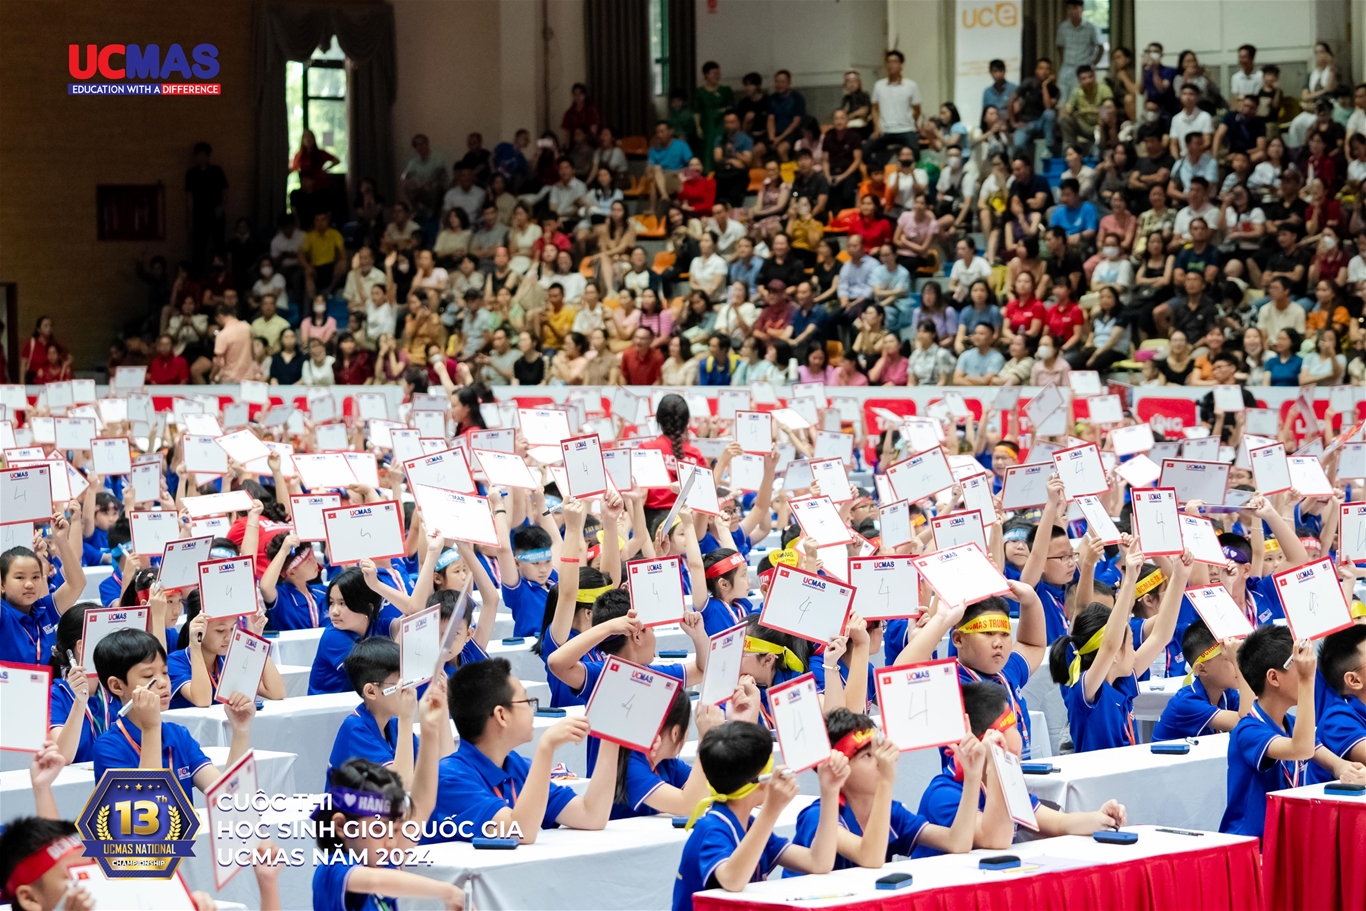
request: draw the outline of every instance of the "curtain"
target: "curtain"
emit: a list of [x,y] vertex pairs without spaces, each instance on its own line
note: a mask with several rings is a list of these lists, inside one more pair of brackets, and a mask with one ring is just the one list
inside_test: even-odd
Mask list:
[[1131,59],[1134,59],[1136,33],[1135,18],[1135,0],[1111,0],[1110,7],[1110,48],[1123,47],[1129,49]]
[[1022,31],[1021,80],[1032,77],[1038,57],[1048,57],[1053,61],[1055,74],[1058,67],[1056,40],[1057,25],[1066,17],[1064,0],[1023,0]]
[[669,85],[665,87],[666,91],[682,90],[688,99],[692,99],[697,80],[698,65],[696,47],[696,0],[667,0],[668,32]]
[[651,94],[652,79],[648,32],[648,0],[585,0],[584,21],[590,92],[604,123],[615,131],[618,138],[625,136],[649,136],[653,112]]
[[257,119],[256,179],[257,221],[261,228],[269,231],[284,204],[289,155],[285,91],[285,70],[287,61],[306,61],[318,47],[327,47],[334,35],[348,60],[349,130],[350,158],[347,170],[353,181],[362,176],[373,176],[379,193],[391,200],[395,198],[396,176],[394,167],[391,112],[396,96],[396,54],[392,8],[386,5],[345,6],[335,8],[287,5],[267,5],[263,0],[256,5],[253,26],[254,69]]

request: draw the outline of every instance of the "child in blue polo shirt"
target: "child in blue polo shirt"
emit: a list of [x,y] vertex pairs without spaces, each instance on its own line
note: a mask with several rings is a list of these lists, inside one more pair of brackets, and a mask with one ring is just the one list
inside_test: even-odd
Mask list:
[[539,634],[549,589],[557,580],[551,562],[561,546],[558,527],[551,516],[544,516],[544,493],[537,490],[531,497],[530,516],[539,524],[523,525],[509,531],[505,504],[521,495],[522,491],[514,491],[500,500],[494,498],[494,516],[501,543],[498,554],[502,599],[514,616],[514,636],[533,636]]
[[[708,785],[700,764],[689,765],[678,757],[687,741],[690,723],[693,719],[692,701],[681,686],[676,692],[660,731],[648,752],[619,749],[616,787],[611,815],[612,819],[659,815],[686,816],[707,795]],[[699,739],[715,726],[725,721],[725,715],[718,706],[699,704],[696,719]]]
[[267,543],[265,552],[269,562],[258,583],[269,618],[271,628],[278,631],[324,627],[328,624],[327,588],[313,582],[320,577],[320,566],[311,544],[300,540],[296,534],[280,532]]
[[90,487],[81,495],[82,504],[83,544],[81,564],[85,566],[107,565],[113,562],[108,533],[122,515],[122,507],[117,497],[103,489],[103,477],[92,474],[90,478]]
[[[415,846],[404,823],[425,821],[436,799],[438,728],[447,727],[445,679],[438,677],[419,704],[421,735],[413,774],[411,795],[396,771],[363,758],[350,759],[329,770],[327,787],[331,809],[318,808],[313,815],[314,821],[332,823],[318,828],[318,847],[327,854],[328,862],[316,864],[312,882],[313,911],[395,911],[397,897],[438,899],[447,908],[459,908],[464,897],[460,886],[395,867],[384,858],[401,855]],[[353,825],[376,820],[387,822],[388,826]]]
[[[93,659],[98,678],[112,696],[124,703],[132,702],[126,717],[116,719],[95,741],[93,751],[94,770],[97,781],[109,768],[170,769],[187,795],[196,787],[205,792],[218,780],[222,772],[211,763],[185,727],[162,720],[162,712],[168,710],[171,697],[165,651],[155,637],[143,631],[124,628],[105,637],[95,649]],[[236,693],[224,707],[232,733],[227,765],[231,766],[250,749],[250,727],[256,710],[252,697]]]
[[1264,829],[1267,793],[1338,778],[1346,782],[1366,783],[1366,765],[1341,759],[1318,743],[1315,709],[1316,659],[1312,642],[1294,643],[1290,630],[1277,625],[1256,628],[1241,645],[1238,655],[1239,670],[1256,697],[1251,710],[1235,726],[1228,746],[1227,806],[1220,825],[1220,832],[1261,837]]
[[438,795],[423,842],[467,841],[487,835],[517,837],[525,844],[534,843],[541,828],[564,827],[600,831],[609,819],[616,784],[617,744],[607,743],[601,747],[601,761],[582,795],[549,781],[556,748],[581,741],[589,734],[590,724],[583,716],[567,718],[549,727],[537,742],[531,763],[516,749],[532,741],[537,699],[527,696],[524,685],[513,675],[507,659],[495,658],[463,666],[448,682],[450,712],[460,739],[456,751],[440,760]]
[[710,552],[701,560],[702,574],[706,586],[693,586],[693,604],[701,612],[707,635],[715,635],[742,622],[754,609],[748,597],[748,563],[743,555],[728,547],[720,547]]
[[1233,638],[1221,642],[1216,640],[1203,620],[1197,619],[1188,626],[1182,638],[1182,651],[1191,667],[1184,686],[1169,700],[1153,730],[1153,741],[1183,739],[1231,731],[1251,707],[1253,696],[1238,670],[1237,654],[1241,641]]
[[1063,686],[1072,739],[1076,753],[1137,744],[1134,728],[1133,703],[1138,691],[1135,669],[1149,666],[1157,656],[1163,654],[1174,630],[1181,599],[1194,562],[1188,551],[1175,565],[1173,580],[1164,597],[1150,636],[1135,650],[1128,622],[1144,558],[1126,535],[1121,547],[1125,552],[1123,581],[1113,609],[1093,602],[1076,614],[1071,633],[1052,642],[1049,653],[1049,668],[1052,679]]
[[[224,618],[209,620],[200,610],[199,593],[197,589],[188,596],[186,646],[169,654],[167,662],[172,691],[171,708],[207,707],[214,704],[225,658],[238,623],[238,618]],[[268,656],[257,692],[246,695],[274,700],[283,700],[286,694],[283,680],[272,657]],[[247,629],[258,636],[264,633],[266,613],[259,611],[247,618]]]
[[50,691],[49,739],[55,742],[66,763],[91,761],[95,738],[107,730],[116,719],[122,704],[94,680],[88,677],[85,668],[68,658],[68,653],[74,658],[81,651],[85,612],[89,603],[73,605],[58,622],[56,643],[51,660],[53,680]]
[[28,547],[14,547],[0,555],[0,649],[0,662],[45,665],[50,658],[60,616],[79,600],[85,585],[85,577],[80,565],[79,552],[70,539],[71,525],[59,514],[53,521],[50,545],[61,560],[64,577],[61,586],[49,594],[45,563]]
[[413,687],[399,688],[387,696],[384,691],[398,684],[400,677],[400,648],[398,643],[384,637],[371,637],[357,642],[342,664],[352,686],[363,702],[343,722],[335,738],[329,760],[329,769],[336,769],[349,759],[360,758],[394,769],[405,784],[413,781],[413,765],[417,747],[416,737],[400,736],[408,733],[417,703],[417,694]]
[[[881,740],[876,726],[870,717],[839,707],[826,715],[827,733],[835,751],[849,757],[849,776],[839,794],[836,870],[859,866],[876,869],[897,856],[910,857],[920,842],[945,853],[966,853],[972,849],[978,814],[975,795],[979,793],[987,755],[984,745],[974,736],[966,735],[953,753],[964,769],[963,796],[951,827],[936,826],[892,798],[900,751],[893,742]],[[810,846],[815,839],[823,802],[821,798],[803,809],[798,816],[794,844]],[[784,877],[800,875],[786,870]]]
[[[1004,688],[992,681],[963,684],[961,688],[965,712],[972,734],[985,744],[994,744],[1019,756],[1021,742],[1011,697]],[[979,814],[972,847],[998,850],[1008,848],[1015,838],[1016,827],[1005,802],[1004,792],[996,775],[994,765],[988,757],[978,802]],[[1031,793],[1030,797],[1041,838],[1065,835],[1089,835],[1095,831],[1117,829],[1126,824],[1127,816],[1124,806],[1112,799],[1095,812],[1062,812],[1043,805]],[[958,817],[966,784],[966,771],[955,764],[933,778],[923,793],[918,812],[931,823],[950,828]],[[913,858],[934,856],[942,852],[923,841],[913,850]]]
[[[1284,613],[1272,584],[1272,578],[1265,564],[1265,547],[1257,542],[1261,535],[1260,523],[1254,523],[1253,540],[1231,533],[1221,533],[1218,540],[1225,556],[1236,565],[1231,571],[1226,566],[1218,569],[1218,581],[1228,589],[1233,599],[1245,612],[1254,626],[1267,624],[1284,619]],[[1257,495],[1247,502],[1243,508],[1265,524],[1279,544],[1284,561],[1278,571],[1286,571],[1310,562],[1309,553],[1295,532],[1294,525],[1278,512],[1269,498]]]
[[684,847],[673,891],[672,911],[691,911],[694,893],[718,887],[731,892],[742,892],[747,884],[765,879],[777,866],[803,873],[827,873],[832,869],[836,858],[839,794],[849,774],[848,759],[841,753],[831,751],[830,759],[817,767],[822,807],[810,846],[801,846],[772,833],[780,814],[799,792],[798,777],[774,771],[772,738],[767,730],[746,721],[729,721],[710,730],[698,745],[698,761],[707,777],[712,795],[698,804],[689,821],[690,835]]
[[1338,698],[1327,697],[1327,707],[1319,723],[1319,733],[1324,746],[1341,759],[1366,763],[1366,626],[1359,620],[1355,625],[1326,637],[1321,645],[1320,664],[1323,676]]
[[328,624],[324,627],[310,673],[308,695],[348,692],[351,688],[342,664],[355,643],[368,636],[384,634],[381,617],[382,597],[368,585],[361,569],[353,567],[340,574],[328,585],[325,595],[328,608]]

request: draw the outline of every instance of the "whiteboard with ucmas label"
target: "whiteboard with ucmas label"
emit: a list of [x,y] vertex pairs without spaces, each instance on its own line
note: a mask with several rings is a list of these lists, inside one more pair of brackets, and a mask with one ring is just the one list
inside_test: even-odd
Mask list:
[[912,456],[889,467],[886,474],[898,498],[913,503],[932,497],[954,484],[952,473],[942,450],[936,447]]
[[476,493],[477,488],[471,476],[465,456],[461,450],[453,448],[419,457],[402,463],[410,485],[424,485],[464,493]]
[[808,462],[815,483],[819,484],[823,495],[829,497],[836,505],[854,500],[854,492],[848,481],[848,477],[843,461],[835,457],[825,459],[813,459]]
[[0,523],[0,554],[15,547],[31,548],[34,538],[35,526],[32,521],[13,523]]
[[523,436],[530,445],[545,445],[558,447],[561,441],[573,436],[573,431],[570,425],[568,412],[560,409],[531,409],[523,408],[518,410],[520,425]]
[[167,544],[163,552],[157,578],[164,589],[190,589],[199,583],[198,564],[208,561],[213,539],[213,535],[204,535],[176,540]]
[[382,393],[374,392],[370,393],[362,392],[356,394],[355,399],[358,415],[362,420],[383,419],[388,419],[388,397]]
[[308,490],[344,489],[357,483],[354,473],[344,455],[338,451],[325,453],[296,453],[293,458],[301,482]]
[[914,567],[912,555],[881,555],[862,557],[848,557],[848,581],[856,588],[853,609],[866,621],[918,617],[923,609],[919,603],[919,577]]
[[783,763],[794,775],[816,767],[830,758],[831,747],[814,675],[808,673],[768,690],[768,700],[774,728],[782,754]]
[[199,906],[192,896],[179,870],[167,879],[134,879],[106,876],[99,863],[74,863],[66,870],[71,882],[90,896],[90,904],[83,907],[103,909],[156,909],[160,911],[194,911]]
[[1342,558],[1352,561],[1366,561],[1366,503],[1357,503],[1342,504],[1341,509],[1338,543]]
[[1353,622],[1348,602],[1330,557],[1326,557],[1273,575],[1275,589],[1295,640],[1316,640],[1351,626]]
[[469,442],[471,450],[484,450],[511,453],[515,452],[515,431],[508,429],[494,429],[488,430],[473,431],[469,433]]
[[55,441],[58,449],[80,451],[89,451],[91,447],[91,441],[95,438],[97,430],[95,418],[72,418],[56,417],[54,421]]
[[[234,863],[218,863],[218,857],[235,857],[238,851],[253,852],[259,843],[256,831],[264,811],[252,809],[252,799],[258,791],[258,778],[254,752],[249,750],[242,758],[228,768],[210,788],[205,791],[208,825],[212,840],[215,888],[221,890],[245,866]],[[223,809],[219,807],[219,796],[227,796],[222,802]],[[237,835],[239,824],[245,837]],[[158,904],[154,907],[170,907]]]
[[878,703],[885,737],[904,752],[959,743],[965,734],[964,709],[956,659],[876,669],[875,673]]
[[745,452],[760,454],[768,453],[773,447],[772,420],[770,413],[753,411],[736,411],[734,419],[734,434],[736,441]]
[[675,696],[682,684],[678,679],[614,656],[607,656],[596,686],[588,701],[585,713],[593,735],[627,748],[647,752],[652,748]]
[[195,435],[187,434],[181,438],[183,461],[189,473],[220,476],[226,473],[228,466],[228,455],[217,443],[215,436]]
[[[1210,585],[1186,589],[1185,595],[1210,631],[1217,640],[1246,637],[1252,632],[1253,626],[1244,613],[1233,600],[1224,585]],[[1190,656],[1192,662],[1196,656]]]
[[1110,446],[1119,457],[1148,452],[1153,449],[1155,442],[1151,429],[1147,423],[1114,428],[1109,431]]
[[38,665],[0,662],[0,751],[39,753],[48,739],[52,672],[51,668]]
[[421,456],[420,432],[415,429],[390,429],[390,441],[394,463],[401,463]]
[[243,616],[255,613],[256,603],[254,596],[256,584],[253,572],[254,557],[241,557],[218,560],[209,560],[198,565],[197,572],[202,612],[207,619],[211,620]]
[[[495,451],[487,451],[476,454],[490,486],[534,490],[541,489],[542,485],[532,473],[521,456]],[[450,487],[449,483],[444,482],[437,487]]]
[[747,389],[733,389],[723,388],[719,390],[718,399],[717,417],[724,420],[734,420],[739,412],[750,408],[750,395]]
[[227,704],[234,694],[238,693],[255,699],[259,690],[266,664],[272,649],[271,643],[264,638],[240,627],[233,630],[215,695],[214,702]]
[[174,510],[153,510],[145,511],[133,510],[129,514],[132,545],[135,553],[149,556],[161,554],[168,543],[179,539],[179,516]]
[[1161,463],[1162,471],[1157,486],[1174,489],[1180,505],[1198,499],[1206,504],[1221,505],[1224,501],[1231,465],[1226,463],[1198,462],[1164,458]]
[[879,507],[879,529],[881,533],[881,544],[888,549],[911,543],[913,538],[908,504],[904,501],[895,501]]
[[322,510],[330,562],[335,565],[343,565],[365,559],[378,560],[401,557],[406,553],[402,524],[402,508],[396,501],[385,501],[352,507],[341,507]]
[[1123,407],[1119,395],[1101,395],[1089,399],[1087,405],[1091,423],[1103,425],[1112,425],[1120,423],[1123,419]]
[[1083,445],[1061,450],[1052,455],[1059,477],[1062,479],[1066,496],[1071,501],[1081,496],[1094,495],[1107,492],[1110,487],[1097,445],[1088,443]]
[[128,421],[128,403],[126,399],[105,397],[99,400],[96,404],[101,423],[106,425]]
[[761,612],[761,624],[823,645],[842,633],[852,605],[854,590],[852,586],[793,567],[781,565],[775,569]]
[[356,478],[358,484],[376,489],[380,487],[378,472],[377,455],[373,452],[360,452],[348,451],[343,454]]
[[964,479],[960,482],[963,492],[963,504],[965,509],[980,511],[984,525],[994,525],[999,519],[997,514],[993,497],[993,476],[988,473],[981,473]]
[[1005,469],[1002,488],[1002,505],[1006,510],[1015,511],[1040,506],[1047,503],[1049,498],[1048,480],[1056,474],[1056,465],[1051,462],[1045,463],[1010,466]]
[[[713,516],[720,516],[721,512],[712,469],[683,462],[677,464],[677,471],[680,483],[684,485],[684,504],[695,512]],[[693,481],[689,486],[688,479],[689,475],[693,476]]]
[[627,578],[631,605],[641,623],[647,627],[676,623],[682,620],[687,609],[682,580],[683,560],[682,556],[671,556],[663,558],[627,561]]
[[93,658],[97,646],[104,638],[121,629],[133,629],[146,632],[150,631],[151,612],[149,607],[125,607],[121,606],[105,609],[87,608],[83,616],[83,632],[77,661],[85,668],[88,677],[96,677]]
[[840,516],[839,511],[828,496],[793,499],[790,504],[794,516],[797,520],[804,534],[813,538],[822,546],[829,546],[847,544],[853,540],[852,533]]
[[250,430],[242,430],[216,438],[215,443],[225,451],[230,458],[245,465],[254,460],[268,458],[270,451],[260,439]]
[[699,698],[699,705],[717,705],[731,698],[739,680],[747,628],[747,624],[741,623],[710,637],[709,653]]
[[106,476],[125,476],[131,474],[132,464],[129,443],[126,438],[118,437],[116,438],[96,438],[91,441],[92,465],[94,473]]
[[443,536],[472,543],[493,547],[499,546],[499,537],[487,499],[478,496],[447,491],[421,485],[416,485],[413,492],[416,501],[421,508],[425,526],[439,531]]
[[989,549],[980,511],[974,510],[961,511],[933,517],[929,520],[936,550],[946,550],[964,544],[975,543],[985,552]]
[[[415,686],[432,679],[441,650],[440,605],[435,605],[401,619],[400,683],[402,687]],[[453,618],[451,623],[457,625],[457,621]]]
[[673,483],[662,452],[656,449],[631,449],[631,472],[635,485],[643,489],[660,488],[668,488]]
[[1253,434],[1275,438],[1279,430],[1280,417],[1278,409],[1266,408],[1247,408],[1244,426],[1245,433]]
[[1182,442],[1180,452],[1181,458],[1194,461],[1220,461],[1219,457],[1221,446],[1221,440],[1217,437],[1210,436],[1196,439],[1188,439]]
[[1217,566],[1226,566],[1230,561],[1224,554],[1218,540],[1218,532],[1209,519],[1182,513],[1178,518],[1184,548],[1190,551],[1196,562]]
[[235,512],[247,512],[253,507],[252,497],[247,491],[239,489],[225,492],[194,497],[182,497],[182,504],[192,518],[225,514]]
[[980,547],[974,544],[965,544],[951,549],[939,551],[914,558],[913,564],[923,579],[931,585],[945,607],[953,607],[977,602],[993,596],[1010,596],[1011,591],[1005,578]]
[[1326,476],[1319,459],[1312,455],[1292,455],[1287,458],[1287,465],[1292,489],[1305,496],[1332,496],[1334,492],[1332,485]]
[[325,528],[322,513],[324,509],[341,507],[341,496],[336,494],[325,494],[321,495],[290,495],[292,516],[296,536],[303,542],[326,541]]
[[1025,780],[1020,758],[1010,751],[1005,750],[993,743],[988,745],[997,780],[1003,790],[1008,811],[1015,822],[1033,831],[1039,829],[1032,802]]
[[1102,389],[1100,374],[1095,371],[1074,371],[1069,372],[1068,379],[1071,390],[1079,397],[1100,396]]
[[1037,436],[1060,436],[1066,433],[1068,424],[1069,404],[1072,394],[1071,390],[1051,385],[1046,387],[1025,406],[1025,416],[1032,431]]
[[53,500],[50,480],[51,468],[46,465],[0,470],[0,524],[10,524],[38,522],[43,523],[51,521]]
[[561,492],[567,496],[579,499],[589,499],[602,496],[607,491],[607,476],[602,457],[601,442],[596,433],[564,440],[560,444],[563,456],[567,490]]
[[413,411],[410,420],[412,427],[417,430],[421,438],[443,440],[447,439],[447,425],[445,413],[440,411]]
[[757,491],[762,487],[765,467],[765,456],[743,453],[731,460],[729,467],[729,487],[743,491]]
[[190,523],[190,534],[196,537],[207,535],[214,537],[226,537],[228,531],[233,523],[225,516],[214,516],[201,519],[193,519]]
[[1117,527],[1098,497],[1092,496],[1079,497],[1073,502],[1080,510],[1087,521],[1088,529],[1106,545],[1118,544],[1121,540],[1121,535]]

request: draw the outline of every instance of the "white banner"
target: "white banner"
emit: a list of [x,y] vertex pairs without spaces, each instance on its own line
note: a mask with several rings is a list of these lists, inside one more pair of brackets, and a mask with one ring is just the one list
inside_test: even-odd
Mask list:
[[1018,82],[1021,63],[1021,4],[1016,0],[956,0],[954,25],[956,49],[956,67],[954,89],[954,100],[964,124],[972,127],[980,123],[982,92],[991,82],[988,66],[991,59],[1001,59],[1005,62],[1007,81]]

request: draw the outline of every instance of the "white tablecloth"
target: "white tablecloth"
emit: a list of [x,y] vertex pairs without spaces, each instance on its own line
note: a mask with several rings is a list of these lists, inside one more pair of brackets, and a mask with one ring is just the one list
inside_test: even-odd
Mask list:
[[[92,762],[69,765],[61,771],[53,785],[53,793],[63,818],[74,821],[82,811],[96,784]],[[17,770],[0,773],[0,820],[9,820],[19,816],[32,815],[34,811],[33,793],[29,774],[26,767],[22,772]],[[295,754],[288,752],[270,752],[258,750],[256,754],[261,787],[272,793],[293,794],[295,785],[294,770]],[[221,769],[226,763],[229,747],[204,747],[205,754]],[[203,794],[196,789],[192,797],[196,806],[204,806]]]
[[81,597],[81,601],[93,601],[103,603],[100,596],[99,589],[100,584],[112,576],[113,566],[91,566],[89,567],[82,567],[86,582]]
[[1126,806],[1130,823],[1217,831],[1226,803],[1227,753],[1229,734],[1199,738],[1187,755],[1152,754],[1148,744],[1053,757],[1050,762],[1062,771],[1045,775],[1024,775],[1030,793],[1059,805],[1066,812],[1095,810],[1112,797]]
[[1152,679],[1139,683],[1139,691],[1134,701],[1134,716],[1136,720],[1146,722],[1157,722],[1170,700],[1183,686],[1183,677]]
[[291,665],[311,668],[322,633],[322,628],[301,630],[289,630],[270,634],[269,639],[272,645],[272,656],[278,665]]
[[277,665],[277,669],[283,679],[285,685],[286,697],[306,696],[312,667],[301,665]]
[[[672,827],[670,816],[612,820],[602,832],[584,832],[562,829],[540,831],[536,843],[508,851],[475,850],[468,842],[429,846],[432,866],[414,866],[411,871],[472,888],[474,907],[481,911],[530,911],[536,909],[603,911],[668,908],[682,849],[689,833]],[[811,797],[799,796],[784,810],[775,832],[791,837],[798,812],[811,802]],[[404,900],[404,908],[423,909],[439,907],[433,902]]]
[[748,885],[742,893],[726,893],[719,889],[706,892],[708,898],[750,903],[789,905],[798,903],[805,908],[834,907],[853,908],[861,898],[870,902],[887,898],[888,892],[876,890],[876,880],[895,871],[913,874],[913,884],[900,890],[897,894],[918,892],[1086,867],[1133,861],[1143,858],[1225,846],[1249,840],[1245,837],[1226,835],[1211,831],[1198,838],[1159,832],[1145,826],[1129,826],[1140,834],[1136,844],[1124,846],[1100,844],[1085,836],[1064,836],[1013,845],[1008,852],[1038,870],[986,871],[979,868],[980,857],[1003,852],[978,850],[965,855],[950,855],[892,862],[877,870],[854,868],[817,876],[770,880]]

